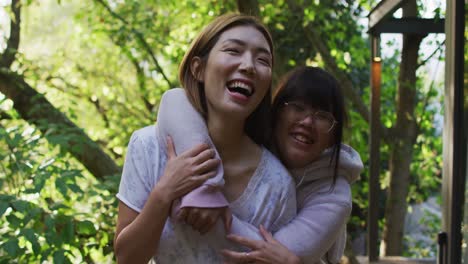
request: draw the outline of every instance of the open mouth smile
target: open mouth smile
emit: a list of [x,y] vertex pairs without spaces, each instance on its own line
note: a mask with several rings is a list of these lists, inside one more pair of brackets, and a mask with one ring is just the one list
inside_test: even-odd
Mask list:
[[244,81],[238,80],[232,80],[227,83],[227,87],[229,91],[229,92],[242,95],[248,98],[248,97],[252,96],[255,90],[254,89],[252,85]]
[[297,133],[292,133],[290,134],[292,138],[299,142],[303,144],[314,144],[315,141],[309,136],[302,133],[299,133],[295,132]]

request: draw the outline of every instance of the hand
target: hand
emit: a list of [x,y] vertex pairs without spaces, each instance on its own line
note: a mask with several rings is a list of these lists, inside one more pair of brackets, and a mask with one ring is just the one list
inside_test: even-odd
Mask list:
[[232,220],[232,215],[229,207],[207,208],[186,207],[180,210],[176,218],[180,221],[184,221],[186,224],[191,225],[193,229],[203,234],[207,233],[216,224],[217,220],[221,217],[227,234],[228,232],[229,234]]
[[209,148],[209,146],[205,144],[201,144],[194,147],[177,156],[175,150],[173,142],[171,138],[167,136],[167,152],[168,158],[163,176],[161,177],[156,186],[159,188],[159,192],[163,193],[166,198],[171,201],[183,195],[204,183],[208,179],[215,176],[217,166],[219,165],[220,161],[214,158],[215,154],[214,150]]
[[223,256],[227,259],[229,263],[261,263],[284,264],[300,264],[301,262],[300,258],[295,255],[279,242],[261,225],[260,228],[260,232],[265,241],[248,239],[237,235],[228,235],[227,238],[232,241],[251,249],[251,252],[239,252],[228,250],[222,250]]

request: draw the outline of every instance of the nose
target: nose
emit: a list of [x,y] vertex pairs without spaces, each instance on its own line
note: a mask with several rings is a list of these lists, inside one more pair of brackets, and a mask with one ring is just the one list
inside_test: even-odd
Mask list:
[[307,126],[313,126],[311,125],[315,124],[315,119],[312,113],[307,113],[306,115],[299,120],[299,124]]
[[249,53],[247,53],[242,56],[241,61],[239,68],[241,71],[247,74],[252,75],[256,73],[255,65],[254,61],[254,57]]

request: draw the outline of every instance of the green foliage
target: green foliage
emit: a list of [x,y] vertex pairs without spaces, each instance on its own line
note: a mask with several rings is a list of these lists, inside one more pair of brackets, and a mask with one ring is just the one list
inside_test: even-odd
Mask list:
[[427,240],[418,240],[410,236],[404,236],[404,243],[405,251],[404,255],[408,257],[421,258],[435,258],[437,250],[437,235],[440,231],[441,225],[441,220],[440,216],[433,213],[428,210],[424,210],[423,215],[419,222],[419,226],[420,226],[422,230],[421,234],[431,239]]
[[0,263],[36,263],[46,260],[55,263],[97,262],[113,259],[111,252],[112,246],[113,222],[115,217],[116,203],[114,197],[116,190],[116,181],[112,182],[98,183],[85,174],[76,162],[70,162],[70,157],[59,153],[56,149],[50,149],[46,151],[48,145],[40,135],[34,129],[23,124],[6,128],[0,125],[0,165],[0,178],[4,192],[0,196],[0,235],[2,239],[0,246]]
[[[20,50],[11,69],[24,76],[29,84],[41,93],[94,140],[121,165],[131,133],[138,128],[154,123],[161,94],[173,86],[178,86],[178,66],[191,41],[200,29],[217,15],[237,10],[236,1],[229,0],[129,1],[76,1],[49,1],[28,1],[22,10],[22,29]],[[0,187],[3,191],[0,197],[0,263],[53,261],[58,263],[93,262],[101,263],[112,259],[112,244],[116,213],[115,195],[120,177],[110,177],[101,183],[97,181],[76,161],[67,154],[67,149],[56,149],[50,144],[67,141],[67,133],[56,134],[64,128],[42,124],[49,129],[44,135],[20,121],[18,113],[12,110],[12,103],[0,96],[0,111],[11,118],[0,121]],[[302,65],[324,66],[323,59],[304,36],[303,26],[311,24],[317,29],[339,68],[347,74],[364,103],[370,106],[369,67],[370,51],[366,31],[368,11],[379,1],[297,1],[302,7],[304,20],[299,20],[299,14],[290,11],[286,0],[259,0],[261,18],[270,29],[275,40],[276,64],[276,78],[295,66]],[[437,193],[440,185],[442,142],[440,136],[440,125],[436,122],[441,115],[442,91],[440,83],[424,84],[432,78],[430,73],[419,72],[418,101],[415,115],[420,126],[411,171],[410,202],[420,202]],[[354,206],[349,229],[358,233],[365,229],[368,204],[369,124],[347,101],[350,111],[344,139],[361,154],[365,167],[361,180],[352,186]],[[400,55],[397,41],[382,42],[382,50],[387,51],[382,64],[382,125],[387,128],[394,127]],[[381,142],[381,212],[385,201],[385,191],[389,183],[389,142]],[[438,6],[435,10],[427,10],[439,16],[443,13]],[[423,254],[414,250],[407,253],[414,256]],[[427,45],[440,45],[436,41]],[[68,147],[81,147],[77,144]]]

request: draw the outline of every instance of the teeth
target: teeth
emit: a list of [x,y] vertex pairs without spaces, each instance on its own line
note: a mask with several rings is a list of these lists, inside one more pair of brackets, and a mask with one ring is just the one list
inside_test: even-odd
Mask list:
[[252,87],[251,87],[247,84],[243,82],[239,81],[235,81],[233,82],[228,84],[228,88],[239,88],[247,90],[250,95],[252,92]]
[[309,138],[305,136],[300,134],[296,134],[292,136],[294,137],[294,138],[299,141],[303,143],[307,143],[308,144],[312,143],[312,141],[308,139]]

